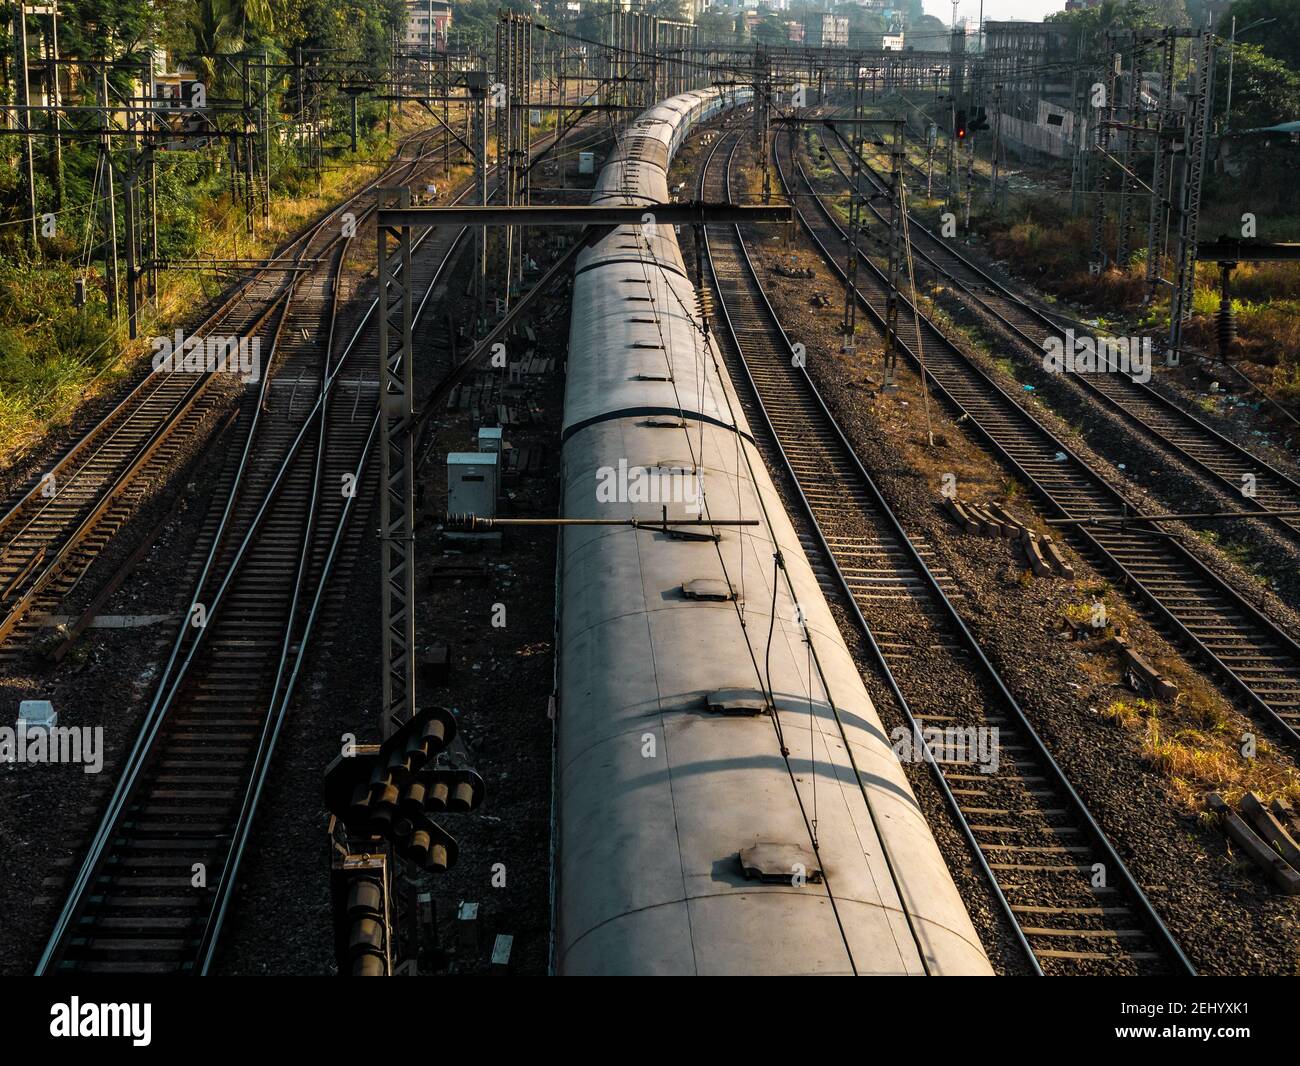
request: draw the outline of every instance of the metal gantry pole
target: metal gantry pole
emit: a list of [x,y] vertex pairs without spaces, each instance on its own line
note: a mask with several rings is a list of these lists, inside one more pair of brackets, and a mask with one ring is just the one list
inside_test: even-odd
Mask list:
[[1156,300],[1162,275],[1168,213],[1170,205],[1169,194],[1174,129],[1177,119],[1176,111],[1171,105],[1174,81],[1174,64],[1178,36],[1167,31],[1163,35],[1153,164],[1152,193],[1149,207],[1147,237],[1146,286],[1146,301],[1152,303]]
[[[415,676],[415,620],[413,370],[412,359],[411,226],[378,226],[377,239],[381,311],[379,319],[381,470],[380,532],[382,551],[383,705],[380,728],[385,739],[414,716],[416,705]],[[410,207],[409,187],[378,189],[379,207]]]
[[1177,266],[1171,303],[1170,326],[1166,360],[1169,365],[1176,365],[1180,360],[1183,323],[1191,317],[1195,276],[1196,250],[1199,216],[1213,102],[1213,84],[1216,49],[1215,35],[1207,31],[1200,35],[1200,51],[1195,92],[1188,100],[1187,134],[1185,138],[1184,171],[1178,234]]
[[17,129],[26,134],[23,138],[22,182],[25,188],[29,221],[28,229],[32,252],[39,251],[33,139],[31,132],[30,94],[28,44],[26,24],[27,8],[25,3],[20,2],[14,6],[14,30],[16,97],[19,106],[17,116]]
[[48,127],[53,140],[49,146],[51,171],[50,177],[54,192],[54,208],[60,213],[65,207],[65,189],[63,160],[60,130],[61,126],[60,107],[61,103],[59,79],[58,13],[56,0],[50,0],[47,11],[49,22],[46,34],[48,65],[47,102],[49,106]]
[[888,257],[888,285],[886,311],[886,331],[881,390],[894,389],[899,344],[898,331],[899,272],[903,255],[902,211],[904,141],[904,127],[901,122],[894,127],[890,152],[891,164],[891,188],[890,235]]
[[1097,158],[1092,219],[1091,249],[1089,262],[1091,273],[1100,274],[1105,270],[1107,259],[1104,238],[1104,227],[1109,169],[1106,165],[1106,154],[1109,148],[1112,117],[1114,112],[1114,100],[1122,54],[1111,48],[1112,34],[1108,30],[1104,36],[1106,42],[1104,52],[1106,62],[1103,105],[1097,109],[1096,152]]
[[862,135],[863,103],[862,67],[855,62],[853,97],[853,125],[850,160],[849,218],[845,233],[846,255],[844,303],[842,326],[843,338],[841,352],[850,352],[856,348],[856,319],[857,315],[856,284],[858,261],[857,239],[861,228],[862,193],[861,182],[863,139]]
[[114,320],[118,320],[119,265],[117,249],[115,186],[109,126],[107,61],[100,64],[98,92],[100,107],[100,157],[104,173],[105,201],[105,259],[108,288],[108,300]]
[[1122,172],[1120,176],[1120,195],[1116,259],[1116,264],[1122,268],[1127,267],[1130,257],[1133,222],[1134,201],[1138,194],[1134,171],[1140,96],[1142,46],[1136,39],[1130,52],[1130,66],[1125,108],[1126,124]]

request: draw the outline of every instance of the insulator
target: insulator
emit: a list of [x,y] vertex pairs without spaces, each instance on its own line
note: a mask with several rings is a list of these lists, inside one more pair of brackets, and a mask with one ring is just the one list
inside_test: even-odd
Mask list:
[[1230,304],[1225,307],[1221,305],[1217,313],[1217,334],[1220,354],[1226,356],[1230,350],[1237,337],[1237,324],[1235,311]]

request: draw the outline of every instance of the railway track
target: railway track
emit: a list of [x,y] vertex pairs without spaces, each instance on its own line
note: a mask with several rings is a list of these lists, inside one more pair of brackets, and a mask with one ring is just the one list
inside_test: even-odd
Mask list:
[[[40,959],[38,972],[207,974],[214,959],[277,740],[324,604],[329,574],[357,536],[354,499],[370,500],[378,492],[370,456],[378,437],[378,381],[375,360],[378,299],[372,299],[344,336],[338,279],[349,245],[340,241],[328,272],[308,278],[287,306],[278,372],[265,380],[222,514],[203,542],[209,545],[194,593],[138,735]],[[423,230],[412,243],[417,324],[470,231],[462,226]]]
[[[1158,523],[1148,520],[956,347],[923,315],[918,316],[929,382],[960,418],[964,416],[991,452],[1036,494],[1054,518],[1098,520],[1098,524],[1069,526],[1075,545],[1104,569],[1108,569],[1151,611],[1158,625],[1193,649],[1230,688],[1244,698],[1256,721],[1276,732],[1294,751],[1300,746],[1300,644],[1192,554]],[[844,229],[812,185],[794,153],[794,134],[781,130],[773,140],[773,155],[782,185],[792,201],[797,218],[830,268],[843,280],[844,272],[830,249],[849,246]],[[889,284],[862,247],[854,245],[858,256],[857,293],[860,304],[883,330]],[[897,336],[904,356],[919,369],[918,328],[911,304],[900,295]]]
[[[11,656],[41,625],[31,617],[37,610],[55,605],[73,589],[108,542],[130,517],[149,475],[166,470],[187,433],[194,431],[210,406],[208,392],[217,375],[165,368],[162,372],[148,372],[111,411],[71,447],[13,502],[0,521],[0,651]],[[317,322],[302,323],[290,296],[314,258],[333,256],[332,278],[336,276],[346,242],[329,229],[344,208],[340,207],[323,216],[274,254],[275,264],[256,272],[227,296],[188,336],[247,338],[260,344],[264,353],[260,373],[266,375],[282,344],[290,349],[301,342],[301,329],[315,330]],[[377,185],[408,178],[425,165],[437,165],[450,146],[449,138],[423,133],[406,142],[419,142],[413,159],[400,159],[357,196],[362,198]],[[357,217],[359,226],[371,207]]]
[[[866,472],[801,365],[762,288],[737,226],[713,225],[705,229],[705,268],[719,301],[721,347],[742,405],[770,466],[786,474],[807,518],[800,539],[829,598],[845,605],[856,620],[915,736],[928,729],[986,730],[996,738],[998,759],[991,770],[940,754],[932,763],[937,783],[1035,972],[1049,974],[1110,973],[1193,973],[1194,969],[966,626],[953,603],[962,597],[922,538],[908,535]],[[745,131],[734,130],[715,141],[700,174],[701,200],[730,200],[732,160]]]
[[[1121,372],[1070,375],[1088,395],[1127,417],[1129,424],[1197,470],[1208,481],[1228,493],[1247,511],[1300,510],[1300,482],[1249,452],[1146,383]],[[1046,340],[1065,336],[1060,324],[1025,298],[1016,294],[921,223],[912,213],[909,224],[913,254],[934,276],[944,278],[995,319],[1020,343],[1015,352],[1023,361],[1041,366]],[[850,149],[838,134],[827,136],[818,129],[817,136],[845,188],[852,180],[847,170]],[[1300,541],[1300,516],[1263,519]],[[886,181],[866,162],[863,171],[875,192],[888,192]],[[882,224],[888,224],[877,205],[867,198],[866,207]],[[1245,495],[1242,488],[1249,484],[1254,494]]]
[[[335,334],[340,317],[336,283],[347,246],[344,242],[326,276],[310,279],[287,309],[278,373],[264,380],[237,471],[189,606],[136,742],[44,953],[38,972],[153,973],[203,972],[209,967],[233,890],[234,878],[278,736],[319,612],[319,605],[358,496],[364,500],[367,461],[377,433],[377,376],[361,353],[373,350],[373,303],[340,351]],[[429,231],[414,269],[426,300],[461,242],[463,231]],[[356,493],[342,492],[344,474],[354,478]]]

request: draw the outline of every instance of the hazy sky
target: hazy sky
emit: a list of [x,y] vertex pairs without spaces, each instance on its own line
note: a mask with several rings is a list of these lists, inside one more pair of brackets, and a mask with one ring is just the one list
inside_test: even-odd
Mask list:
[[[1014,19],[1032,21],[1040,20],[1047,14],[1063,10],[1066,0],[984,0],[983,15],[985,20],[997,19],[1004,20]],[[924,11],[941,19],[948,25],[952,18],[952,0],[924,0]],[[978,21],[980,14],[980,0],[959,0],[958,17],[966,17],[973,28]]]

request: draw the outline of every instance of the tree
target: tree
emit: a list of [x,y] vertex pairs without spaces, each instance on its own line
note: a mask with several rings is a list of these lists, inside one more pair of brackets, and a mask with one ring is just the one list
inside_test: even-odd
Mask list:
[[701,43],[712,44],[733,44],[736,39],[736,19],[731,13],[710,8],[701,13],[697,21]]
[[1282,63],[1293,71],[1300,71],[1300,4],[1293,0],[1237,0],[1219,21],[1218,32],[1226,39],[1231,31],[1232,18],[1236,16],[1236,23],[1239,30],[1258,20],[1271,18],[1276,21],[1251,32],[1250,41],[1258,45],[1264,53]]
[[[1265,52],[1264,48],[1254,43],[1237,42],[1234,52],[1232,110],[1225,125],[1235,130],[1274,125],[1300,117],[1300,73]],[[1227,102],[1227,73],[1225,56],[1219,75],[1216,79],[1216,115],[1224,115]]]
[[779,13],[765,13],[754,31],[754,38],[762,43],[773,46],[781,45],[788,42],[788,33],[785,19]]

